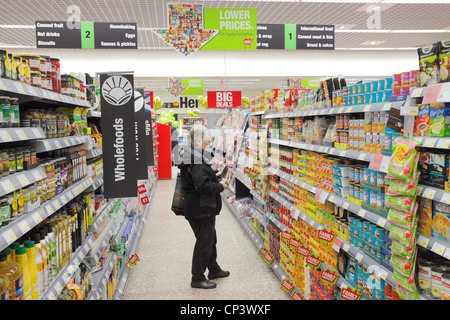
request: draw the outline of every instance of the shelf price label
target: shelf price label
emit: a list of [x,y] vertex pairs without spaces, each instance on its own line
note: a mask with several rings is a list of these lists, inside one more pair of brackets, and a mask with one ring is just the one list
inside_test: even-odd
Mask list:
[[319,189],[315,194],[315,199],[320,202],[320,203],[325,204],[326,200],[328,196],[328,192],[325,191],[321,189]]
[[425,91],[422,102],[424,104],[433,103],[437,102],[438,98],[440,97],[440,93],[443,86],[443,84],[436,84],[434,85],[428,85],[425,89]]
[[389,167],[390,158],[382,155],[374,154],[371,160],[369,165],[369,169],[382,172],[387,173],[388,165]]

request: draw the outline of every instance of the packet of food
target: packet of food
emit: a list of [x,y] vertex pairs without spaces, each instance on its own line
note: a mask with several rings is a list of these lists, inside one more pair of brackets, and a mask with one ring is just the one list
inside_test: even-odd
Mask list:
[[391,225],[389,236],[390,239],[394,239],[406,244],[410,244],[414,241],[416,228],[417,228],[417,219],[413,219],[415,223],[411,226],[411,229],[406,228],[395,225]]
[[418,47],[419,65],[419,72],[418,74],[419,86],[426,86],[438,83],[439,79],[439,71],[438,47],[437,42],[433,44],[425,47],[419,48]]
[[419,295],[417,289],[417,288],[412,292],[403,287],[401,284],[397,283],[396,286],[395,290],[399,296],[402,300],[417,300],[419,299]]
[[414,163],[415,163],[412,177],[410,180],[406,180],[392,179],[390,182],[389,187],[386,194],[393,195],[407,195],[411,196],[415,194],[419,179],[419,175],[420,173],[417,169],[417,163],[420,155],[416,154]]
[[414,224],[417,217],[417,215],[416,215],[419,205],[417,202],[414,207],[413,212],[407,212],[399,211],[394,209],[390,209],[388,213],[387,220],[390,223],[399,226],[409,228]]
[[391,208],[396,210],[401,211],[412,213],[414,207],[416,196],[416,194],[412,196],[396,195],[392,195],[386,194],[385,200],[385,204],[387,208]]
[[392,240],[391,250],[391,254],[394,255],[399,255],[404,257],[404,258],[409,260],[412,259],[413,255],[415,251],[415,236],[413,240],[410,244],[408,244],[402,243],[396,240]]
[[407,290],[411,292],[413,292],[418,289],[417,288],[415,282],[415,276],[414,278],[415,272],[413,271],[411,276],[410,277],[406,277],[400,274],[401,273],[394,272],[393,275],[395,281]]
[[413,173],[414,169],[414,162],[417,152],[415,148],[418,144],[418,142],[412,139],[406,137],[400,136],[395,139],[393,143],[393,151],[390,162],[388,168],[388,178],[393,178],[403,180],[409,180]]
[[398,255],[392,254],[390,259],[390,263],[393,268],[394,268],[394,272],[399,272],[403,275],[407,277],[411,276],[413,271],[414,271],[416,259],[417,251],[417,247],[411,259],[408,259],[401,255]]
[[439,71],[440,77],[440,82],[449,82],[450,80],[450,74],[449,76],[450,70],[450,40],[445,40],[447,41],[442,41],[438,42],[438,51],[439,57],[440,73]]

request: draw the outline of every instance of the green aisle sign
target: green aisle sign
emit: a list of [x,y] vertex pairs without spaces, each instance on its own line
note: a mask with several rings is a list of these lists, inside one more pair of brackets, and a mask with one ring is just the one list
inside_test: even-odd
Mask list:
[[287,50],[295,50],[297,49],[296,45],[297,41],[297,37],[296,28],[297,28],[295,24],[285,24],[285,34],[284,32],[285,38],[285,42],[284,49]]
[[84,49],[95,49],[94,27],[94,22],[90,21],[81,21],[80,25],[81,29],[81,48]]
[[257,30],[256,9],[252,8],[242,9],[214,8],[203,8],[204,20],[204,29],[208,29],[219,30],[219,34],[202,47],[201,50],[255,50],[257,46]]

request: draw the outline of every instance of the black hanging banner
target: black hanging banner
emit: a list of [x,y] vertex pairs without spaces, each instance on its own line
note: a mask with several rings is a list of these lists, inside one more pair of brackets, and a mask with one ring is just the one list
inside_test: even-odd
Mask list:
[[152,114],[153,94],[154,93],[150,91],[146,91],[144,92],[145,104],[145,121],[146,137],[147,159],[147,165],[149,166],[153,166],[155,165],[153,145]]
[[136,166],[137,178],[145,180],[148,179],[147,152],[146,122],[145,103],[144,92],[144,88],[142,87],[139,88],[135,87],[134,95],[135,119],[135,128],[136,150]]
[[133,197],[137,196],[136,146],[135,131],[135,123],[134,82],[133,74],[115,74],[100,74],[100,86],[102,110],[101,116],[103,136],[103,151],[104,155],[103,159],[104,175],[104,194],[105,198],[112,198]]

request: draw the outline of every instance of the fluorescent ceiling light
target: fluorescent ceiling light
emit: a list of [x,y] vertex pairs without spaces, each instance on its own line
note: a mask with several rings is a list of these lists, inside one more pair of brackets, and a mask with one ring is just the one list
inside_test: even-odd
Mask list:
[[0,28],[7,29],[35,29],[35,25],[10,25],[0,24]]
[[418,33],[416,34],[425,33],[450,33],[450,30],[444,29],[432,30],[434,29],[422,30],[401,30],[379,29],[336,29],[335,32],[338,33]]
[[302,2],[309,3],[360,3],[367,4],[371,3],[378,4],[424,4],[422,5],[431,4],[449,4],[450,2],[449,0],[369,0],[365,1],[361,0],[302,0]]
[[416,50],[418,49],[413,47],[393,48],[386,48],[368,47],[358,47],[354,48],[335,48],[335,50],[342,51],[365,51],[363,50],[370,51],[405,51]]

